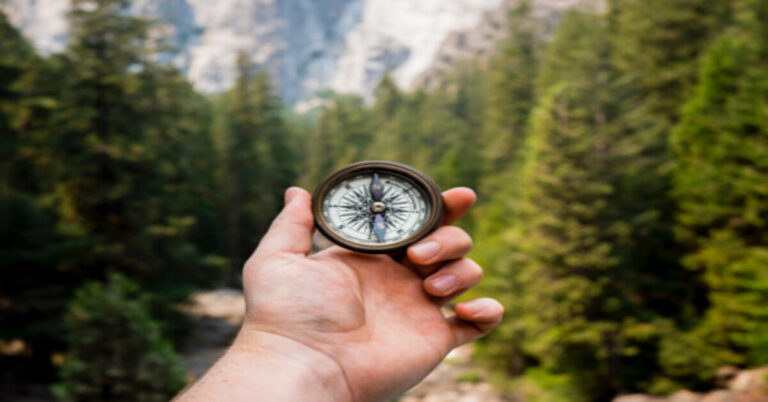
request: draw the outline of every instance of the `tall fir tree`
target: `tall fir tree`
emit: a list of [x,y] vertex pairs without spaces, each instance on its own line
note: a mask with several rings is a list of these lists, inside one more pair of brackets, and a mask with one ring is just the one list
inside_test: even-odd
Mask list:
[[312,188],[319,184],[321,180],[333,171],[347,164],[365,159],[370,151],[370,144],[375,140],[373,131],[374,123],[373,113],[359,96],[331,94],[320,109],[315,126],[311,133],[305,158],[306,164],[301,182],[305,187]]
[[[612,93],[613,71],[610,65],[611,46],[607,39],[605,23],[599,16],[582,12],[570,12],[563,20],[544,58],[541,78],[543,95],[532,116],[526,161],[522,181],[522,205],[517,229],[508,231],[506,238],[518,242],[511,250],[522,255],[521,264],[508,280],[519,293],[507,299],[511,306],[510,328],[500,331],[499,336],[516,337],[505,341],[517,346],[510,350],[523,356],[510,356],[510,362],[527,360],[551,373],[565,375],[582,394],[596,400],[607,399],[618,392],[635,389],[649,366],[654,367],[656,356],[632,352],[646,347],[647,330],[642,330],[653,318],[633,297],[632,284],[628,280],[620,257],[614,247],[619,216],[612,205],[616,179],[612,173],[620,164],[614,121],[617,115]],[[565,61],[568,69],[558,67]]]
[[668,150],[668,136],[679,118],[679,110],[695,82],[700,57],[710,42],[730,20],[730,2],[701,0],[655,0],[651,1],[615,0],[609,3],[609,34],[612,39],[614,51],[612,61],[619,77],[613,87],[616,105],[621,108],[621,118],[616,121],[621,134],[617,140],[617,151],[624,162],[617,168],[613,203],[620,212],[622,225],[617,228],[616,248],[627,271],[635,276],[635,295],[652,309],[677,320],[696,304],[699,285],[697,278],[682,269],[679,263],[682,252],[673,233],[676,202],[670,194],[671,186],[670,156]]
[[[474,213],[477,223],[477,236],[487,242],[497,244],[499,236],[512,224],[520,197],[520,181],[530,114],[536,100],[536,79],[542,45],[539,30],[531,15],[532,7],[529,1],[523,1],[511,10],[508,17],[506,38],[499,44],[498,53],[492,57],[487,68],[485,114],[482,126],[484,167],[482,177],[478,184],[479,201]],[[485,249],[485,255],[478,256],[489,264],[497,262],[491,254],[497,254],[494,247]]]
[[488,67],[487,96],[483,129],[485,138],[486,154],[485,179],[480,189],[481,194],[491,197],[497,192],[509,187],[510,178],[501,172],[518,172],[521,164],[523,147],[525,140],[528,120],[535,101],[535,85],[540,48],[540,33],[531,14],[532,8],[530,1],[523,1],[510,11],[507,23],[508,29],[505,39],[501,42],[498,52],[491,60]]
[[257,72],[247,53],[239,53],[237,60],[237,77],[234,88],[229,92],[229,122],[224,159],[226,164],[225,184],[228,191],[226,206],[228,217],[228,256],[230,261],[231,275],[238,276],[243,263],[251,253],[282,204],[282,192],[294,181],[296,172],[294,155],[289,143],[288,131],[282,116],[281,107],[266,72]]
[[387,160],[414,165],[417,158],[414,154],[414,144],[420,136],[418,130],[418,122],[413,120],[418,111],[418,105],[414,105],[411,98],[406,94],[400,91],[393,79],[387,75],[379,83],[374,92],[374,100],[373,111],[375,128],[374,133],[374,139],[368,150],[368,159]]
[[[666,343],[665,364],[672,374],[682,378],[705,379],[712,378],[716,367],[723,364],[756,365],[768,363],[768,226],[768,174],[766,170],[768,155],[768,44],[768,2],[761,0],[737,1],[736,25],[719,39],[704,59],[696,92],[685,106],[681,123],[676,128],[671,139],[675,160],[674,193],[680,201],[679,236],[692,251],[685,259],[685,266],[702,274],[708,290],[708,308],[704,317],[688,334]],[[694,349],[687,360],[676,358],[673,353],[681,348]]]
[[196,209],[176,202],[191,196],[184,179],[193,175],[180,163],[174,163],[169,155],[183,155],[190,151],[194,135],[202,135],[193,127],[206,125],[200,117],[200,97],[176,97],[190,88],[175,71],[154,65],[148,40],[150,21],[127,14],[128,0],[75,0],[69,13],[72,38],[63,55],[54,57],[52,61],[61,71],[57,94],[60,106],[50,120],[51,140],[48,145],[55,164],[56,193],[61,221],[90,244],[90,250],[70,272],[81,279],[102,277],[108,271],[121,271],[157,295],[158,314],[167,314],[170,325],[178,321],[170,317],[176,314],[165,302],[183,300],[195,287],[215,285],[219,272],[219,265],[203,256],[191,235],[197,223]]
[[623,94],[641,114],[655,115],[656,122],[646,122],[648,130],[654,127],[663,132],[679,118],[680,107],[696,81],[699,58],[711,41],[730,22],[732,2],[728,0],[610,0],[609,22],[611,26],[611,36],[615,44],[614,63],[629,91]]
[[162,338],[159,323],[153,320],[147,312],[150,304],[146,293],[142,293],[137,284],[120,275],[111,275],[106,285],[99,282],[88,282],[78,290],[70,305],[66,320],[68,352],[61,369],[62,382],[53,387],[54,393],[60,401],[100,401],[104,400],[121,401],[165,401],[174,396],[184,385],[184,374],[178,358],[170,344]]
[[11,24],[4,12],[0,10],[0,106],[0,268],[0,293],[6,301],[0,308],[0,339],[7,340],[22,339],[26,345],[31,364],[29,372],[20,371],[19,376],[31,375],[44,379],[52,374],[49,366],[51,352],[61,349],[62,313],[78,279],[69,274],[68,268],[77,263],[75,250],[84,244],[69,236],[58,222],[58,217],[50,202],[53,182],[50,169],[51,154],[48,144],[52,139],[48,130],[50,116],[58,104],[46,83],[47,75],[54,75],[50,63],[36,54],[33,48]]
[[[478,67],[470,63],[465,63],[458,66],[444,78],[439,87],[424,97],[420,108],[409,108],[406,104],[404,113],[415,114],[420,122],[421,138],[415,139],[415,145],[411,152],[422,154],[416,158],[424,164],[419,167],[429,172],[442,187],[449,188],[457,186],[478,187],[481,173],[484,167],[481,130],[484,113],[483,90],[483,78]],[[469,230],[471,225],[471,216],[461,222]]]

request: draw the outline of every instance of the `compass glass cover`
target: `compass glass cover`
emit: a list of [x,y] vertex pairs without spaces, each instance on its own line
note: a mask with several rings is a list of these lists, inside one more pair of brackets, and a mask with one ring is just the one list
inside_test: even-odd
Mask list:
[[[428,197],[424,190],[410,179],[396,173],[380,171],[380,172],[363,172],[341,180],[326,192],[322,205],[322,211],[329,228],[348,240],[362,244],[383,245],[397,243],[414,235],[425,225],[431,212]],[[374,184],[381,185],[380,195],[374,192],[379,200],[375,200],[371,189]]]

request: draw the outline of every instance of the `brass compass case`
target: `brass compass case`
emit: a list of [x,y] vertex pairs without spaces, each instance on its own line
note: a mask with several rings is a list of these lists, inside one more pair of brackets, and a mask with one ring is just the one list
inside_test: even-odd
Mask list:
[[[315,189],[312,199],[312,211],[317,229],[332,242],[354,251],[366,253],[396,253],[420,240],[440,226],[444,215],[444,205],[439,187],[428,176],[409,166],[389,161],[365,161],[352,164],[333,172]],[[340,205],[333,205],[335,199]]]

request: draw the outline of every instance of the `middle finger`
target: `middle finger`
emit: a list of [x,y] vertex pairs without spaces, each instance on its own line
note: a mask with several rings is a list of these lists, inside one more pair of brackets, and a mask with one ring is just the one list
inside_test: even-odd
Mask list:
[[472,247],[472,239],[465,231],[458,227],[454,226],[443,226],[416,244],[409,247],[406,254],[409,265],[416,269],[419,274],[423,277],[432,273],[441,267],[444,262],[454,260],[462,257],[468,253]]

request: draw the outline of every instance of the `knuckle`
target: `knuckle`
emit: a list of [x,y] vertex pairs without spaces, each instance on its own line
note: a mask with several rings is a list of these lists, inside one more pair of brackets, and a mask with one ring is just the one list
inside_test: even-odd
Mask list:
[[463,281],[474,282],[478,282],[483,278],[484,274],[482,267],[478,264],[472,260],[468,258],[462,258],[454,262],[451,270],[457,275],[461,277]]
[[470,274],[472,278],[478,279],[482,279],[484,276],[484,271],[481,266],[474,261],[470,259],[466,259],[468,263],[468,267],[467,269]]
[[455,226],[446,226],[441,234],[441,242],[450,244],[454,244],[460,246],[462,250],[470,251],[473,245],[473,241],[471,237],[467,232],[460,228]]
[[488,310],[492,316],[498,316],[500,321],[501,320],[501,316],[503,316],[505,309],[503,305],[498,301],[496,299],[490,298],[485,298],[487,301],[489,308]]

